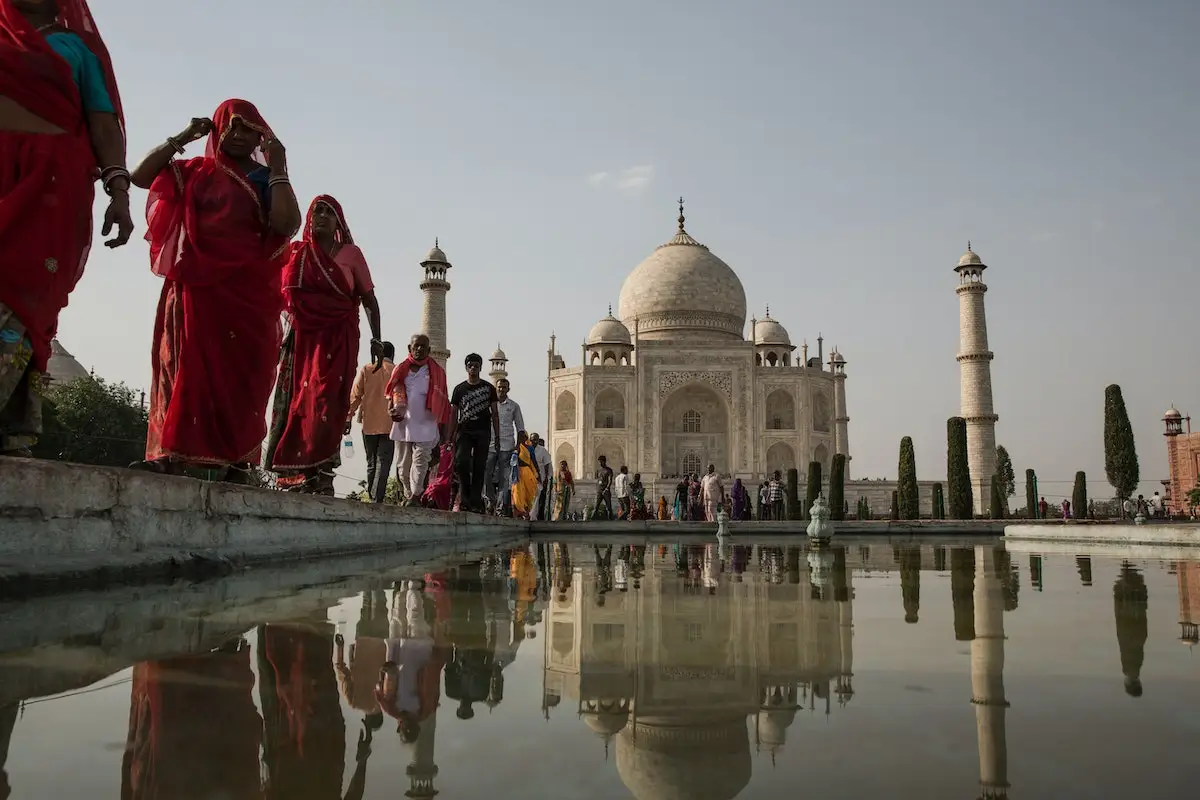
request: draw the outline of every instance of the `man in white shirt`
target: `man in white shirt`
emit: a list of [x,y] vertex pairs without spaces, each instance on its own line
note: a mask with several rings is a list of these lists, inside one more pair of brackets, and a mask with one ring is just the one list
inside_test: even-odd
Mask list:
[[701,499],[704,504],[706,520],[712,522],[716,521],[717,509],[719,503],[723,502],[725,496],[723,483],[716,473],[715,465],[709,464],[706,475],[701,479]]
[[534,458],[539,480],[538,490],[534,506],[536,519],[549,519],[549,514],[542,504],[549,501],[546,491],[549,486],[553,471],[553,462],[549,452],[538,434],[534,433],[529,437],[534,446]]
[[518,435],[526,431],[522,410],[518,403],[509,396],[511,382],[506,378],[502,378],[496,382],[496,390],[498,398],[497,407],[500,422],[499,447],[492,441],[485,469],[485,493],[491,511],[504,513],[511,508],[511,479],[510,458],[516,446]]
[[629,488],[630,480],[627,466],[622,465],[614,480],[614,494],[618,502],[618,518],[628,520],[629,518],[631,501]]
[[[400,455],[397,465],[397,476],[410,503],[423,493],[432,452],[441,440],[441,432],[429,402],[432,376],[435,370],[430,367],[430,342],[426,334],[413,335],[408,349],[411,357],[399,366],[404,368],[403,379],[407,402],[403,409],[394,409],[391,439],[397,443]],[[444,373],[438,368],[438,378],[442,381],[441,392],[445,396]],[[403,413],[403,419],[395,419],[398,413]]]

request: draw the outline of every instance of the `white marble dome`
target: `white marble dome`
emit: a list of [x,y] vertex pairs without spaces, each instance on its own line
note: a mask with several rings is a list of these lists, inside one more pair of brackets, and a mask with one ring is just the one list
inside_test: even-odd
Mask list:
[[1182,419],[1182,414],[1172,405],[1164,414],[1164,419]]
[[67,384],[78,378],[91,378],[90,372],[81,365],[70,352],[65,349],[57,339],[52,339],[51,346],[51,353],[45,377],[51,386]]
[[422,264],[431,263],[439,263],[451,266],[444,252],[440,247],[438,242],[435,239],[435,246],[431,248],[422,262]]
[[590,331],[585,341],[586,345],[611,344],[631,345],[632,341],[629,329],[619,320],[613,316],[610,306],[608,315],[596,323]]
[[765,318],[761,320],[757,320],[754,326],[754,344],[759,345],[781,345],[787,347],[791,346],[790,336],[782,324],[770,317],[769,309]]
[[970,244],[968,242],[968,250],[959,258],[958,267],[979,266],[984,266],[982,261],[978,255],[971,248]]
[[628,275],[620,292],[619,315],[627,328],[637,328],[639,339],[657,340],[700,339],[744,339],[746,319],[746,298],[744,288],[732,268],[685,232],[682,209],[677,233],[671,240],[660,246]]
[[637,736],[628,724],[617,737],[616,758],[618,774],[636,800],[732,800],[740,795],[751,780],[752,766],[745,717],[712,720],[690,717],[666,718],[636,724]]
[[491,358],[492,361],[504,361],[508,359],[504,351],[498,345],[495,351],[492,353]]

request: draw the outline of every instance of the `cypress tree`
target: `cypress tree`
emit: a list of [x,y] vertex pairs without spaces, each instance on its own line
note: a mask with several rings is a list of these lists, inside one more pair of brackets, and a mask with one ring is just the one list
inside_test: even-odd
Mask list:
[[969,520],[974,518],[973,508],[974,504],[967,453],[967,441],[966,420],[961,417],[953,417],[948,420],[947,429],[948,448],[947,453],[947,471],[949,498],[949,516],[957,520]]
[[806,515],[820,493],[822,476],[822,467],[820,462],[816,461],[810,462],[807,483],[807,490],[806,503],[804,507]]
[[1001,445],[996,447],[996,471],[1001,479],[1001,483],[1002,497],[1006,499],[1015,495],[1015,474],[1010,455],[1005,447]]
[[1072,516],[1077,519],[1087,519],[1087,504],[1088,502],[1085,472],[1080,471],[1076,473],[1072,497]]
[[873,518],[872,512],[870,506],[869,500],[864,497],[862,501],[863,503],[863,519],[870,520]]
[[802,519],[802,510],[799,505],[798,494],[798,470],[790,467],[787,471],[786,496],[786,518],[789,520],[797,520]]
[[919,492],[916,474],[914,449],[911,437],[905,436],[900,442],[898,477],[899,511],[901,520],[919,519],[920,515],[919,498]]
[[1002,495],[1002,485],[1003,479],[1001,475],[997,474],[992,476],[991,485],[990,510],[990,515],[993,520],[1000,520],[1004,518],[1004,503]]
[[900,519],[899,496],[899,492],[894,490],[891,494],[891,503],[889,519],[895,521]]
[[943,484],[939,482],[934,484],[932,491],[932,518],[938,520],[943,520],[946,518],[945,505],[945,501]]
[[1027,519],[1038,519],[1038,509],[1036,483],[1036,472],[1032,469],[1027,469],[1025,474],[1026,482],[1026,501]]
[[846,502],[844,498],[844,486],[846,455],[838,453],[833,456],[830,479],[830,495],[829,500],[831,512],[831,519],[835,521],[843,521],[846,516]]
[[1139,468],[1133,432],[1119,385],[1113,384],[1105,388],[1104,444],[1106,477],[1116,491],[1119,500],[1128,499],[1135,491],[1140,480]]

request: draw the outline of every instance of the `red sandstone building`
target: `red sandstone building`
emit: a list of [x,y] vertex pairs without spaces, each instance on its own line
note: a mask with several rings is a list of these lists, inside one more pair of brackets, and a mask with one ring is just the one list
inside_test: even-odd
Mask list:
[[1165,500],[1171,514],[1190,513],[1187,496],[1190,490],[1200,485],[1200,433],[1191,433],[1190,416],[1185,417],[1172,406],[1164,415],[1163,420],[1165,428],[1164,434],[1167,438],[1167,445],[1169,468],[1169,477],[1164,483],[1166,487]]

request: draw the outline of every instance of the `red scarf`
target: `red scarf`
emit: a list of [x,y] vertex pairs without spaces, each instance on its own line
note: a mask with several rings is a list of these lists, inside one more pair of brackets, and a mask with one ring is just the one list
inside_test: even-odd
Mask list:
[[422,362],[417,362],[411,355],[395,367],[385,389],[385,396],[396,396],[398,404],[404,406],[408,405],[405,380],[412,370],[428,366],[430,377],[426,406],[438,425],[448,424],[450,417],[450,405],[444,369],[432,357],[428,357]]
[[[45,372],[60,313],[83,272],[91,244],[96,166],[79,92],[68,65],[9,0],[0,0],[0,93],[66,133],[53,136],[0,131],[0,198],[0,254],[0,302],[9,307],[25,326],[33,347],[33,368]],[[122,124],[120,99],[108,54],[85,0],[59,0],[57,24],[80,37],[102,64],[113,105]]]
[[356,375],[359,344],[359,300],[343,271],[317,243],[313,234],[313,217],[320,204],[332,209],[337,219],[336,241],[345,246],[354,246],[340,203],[327,194],[313,199],[308,211],[302,241],[292,245],[289,260],[283,271],[283,290],[293,322],[293,359],[291,371],[291,399],[283,432],[270,458],[271,469],[305,469],[323,464],[337,454],[341,445],[343,431],[342,422],[349,416],[350,388]]
[[267,431],[265,411],[275,382],[280,342],[279,316],[283,309],[281,270],[287,239],[270,231],[261,196],[219,146],[237,120],[268,137],[271,130],[253,105],[243,100],[228,100],[215,111],[205,156],[173,164],[156,177],[149,192],[147,216],[152,272],[166,278],[156,320],[147,458],[171,456],[198,463],[230,464],[256,460]]

